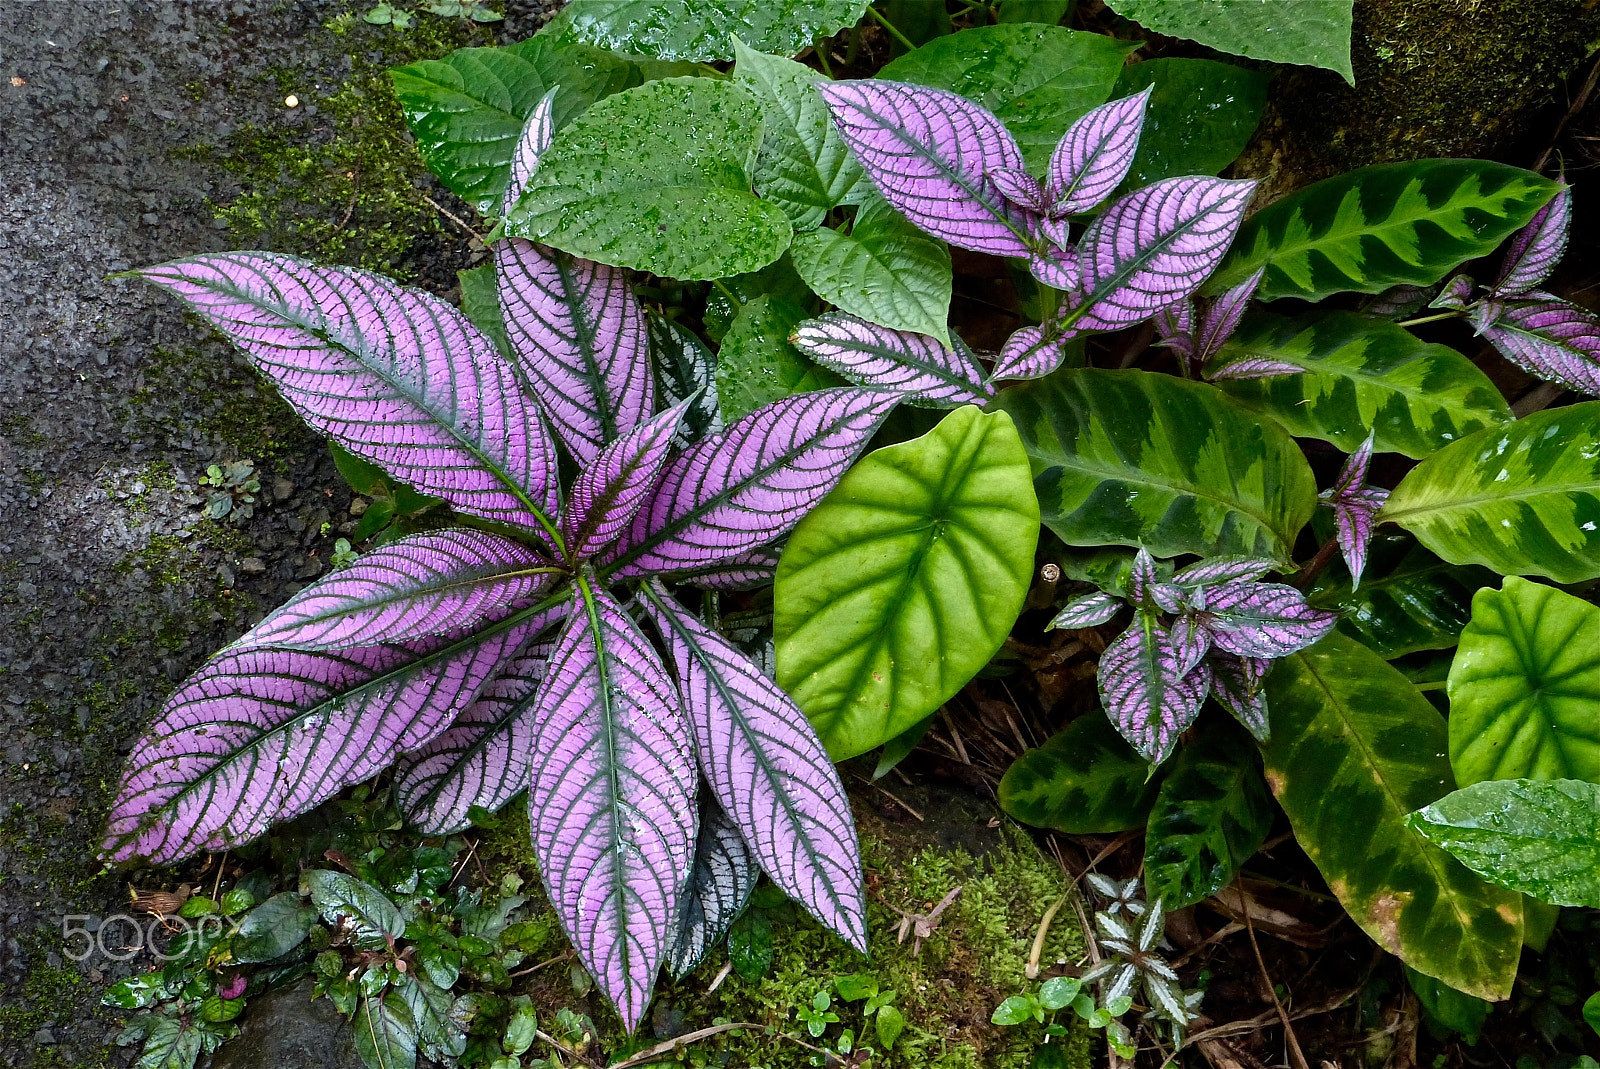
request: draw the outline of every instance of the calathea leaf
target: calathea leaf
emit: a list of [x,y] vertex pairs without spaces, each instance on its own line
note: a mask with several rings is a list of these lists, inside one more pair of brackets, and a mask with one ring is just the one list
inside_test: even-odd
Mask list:
[[1485,568],[1453,566],[1417,544],[1409,534],[1391,529],[1388,533],[1380,531],[1369,544],[1370,566],[1359,590],[1353,589],[1350,577],[1334,565],[1310,591],[1311,604],[1341,614],[1340,630],[1358,639],[1387,660],[1423,650],[1452,648],[1470,616],[1473,593],[1494,580],[1494,575]]
[[1266,103],[1271,71],[1251,70],[1231,64],[1196,58],[1161,58],[1123,66],[1111,95],[1119,98],[1152,87],[1145,126],[1126,184],[1136,188],[1169,177],[1197,174],[1216,175],[1226,168],[1247,146],[1257,126]]
[[1471,620],[1462,632],[1448,682],[1450,755],[1456,783],[1465,787],[1488,779],[1573,779],[1600,782],[1600,608],[1548,586],[1508,576],[1501,589],[1483,588],[1473,597]]
[[1207,654],[1207,660],[1212,672],[1212,694],[1223,707],[1261,743],[1270,736],[1270,726],[1264,682],[1272,661],[1264,658],[1244,657],[1214,649]]
[[645,588],[646,606],[672,652],[679,687],[693,729],[702,775],[762,867],[779,888],[806,907],[819,921],[864,952],[866,944],[866,913],[860,856],[844,788],[817,735],[793,700],[725,639],[685,612],[657,583]]
[[1135,158],[1151,91],[1147,89],[1096,108],[1076,121],[1064,134],[1051,156],[1045,190],[1048,209],[1053,216],[1060,218],[1089,211],[1108,198],[1124,180]]
[[1160,765],[1172,751],[1179,737],[1197,717],[1210,687],[1210,669],[1204,663],[1183,672],[1184,654],[1153,612],[1139,611],[1127,631],[1107,645],[1099,661],[1098,686],[1107,716],[1133,748],[1152,765]]
[[736,825],[716,803],[702,803],[694,866],[689,883],[683,894],[676,938],[665,962],[674,979],[680,980],[692,970],[725,933],[747,903],[761,873],[757,859],[742,837]]
[[1528,292],[1545,280],[1563,256],[1567,246],[1571,219],[1571,189],[1563,183],[1560,190],[1529,222],[1508,244],[1500,274],[1490,289],[1495,296],[1517,296]]
[[1535,292],[1533,300],[1487,301],[1474,310],[1473,319],[1483,335],[1508,359],[1534,376],[1592,396],[1600,393],[1600,317],[1574,305]]
[[1503,574],[1540,574],[1568,584],[1600,576],[1600,402],[1587,402],[1532,414],[1513,423],[1476,432],[1426,458],[1400,482],[1377,518],[1404,526],[1434,553],[1455,564],[1483,564]]
[[683,402],[643,423],[610,443],[574,481],[560,526],[570,562],[586,560],[606,548],[628,529],[637,513],[655,487],[670,452],[688,402]]
[[1337,71],[1353,86],[1355,78],[1351,64],[1352,0],[1329,0],[1309,8],[1292,0],[1214,0],[1204,7],[1166,4],[1158,0],[1113,0],[1108,6],[1124,17],[1137,22],[1156,33],[1193,40],[1223,52],[1279,63],[1311,65]]
[[560,88],[553,88],[543,96],[528,116],[510,161],[506,187],[502,198],[500,212],[502,216],[510,211],[520,197],[537,165],[539,157],[548,148],[555,135],[554,103]]
[[1102,713],[1093,710],[1077,718],[1042,746],[1025,751],[1005,772],[998,791],[1000,805],[1009,815],[1027,824],[1073,834],[1113,834],[1143,825],[1161,782],[1144,759],[1134,752]]
[[535,705],[534,766],[529,798],[534,850],[549,898],[581,962],[615,1006],[629,1032],[636,1028],[649,1003],[658,969],[675,940],[680,895],[692,869],[696,832],[693,742],[675,691],[653,648],[611,596],[580,579],[581,600],[552,654]]
[[365,949],[385,949],[404,934],[406,922],[400,910],[379,890],[353,876],[326,869],[309,869],[302,874],[303,893],[309,893],[312,904],[328,924],[349,929],[357,945]]
[[626,575],[690,573],[727,562],[784,536],[833,486],[897,401],[896,395],[850,388],[819,391],[780,400],[748,415],[722,433],[695,444],[670,462],[655,492],[637,516],[630,533],[602,559],[606,570]]
[[663,400],[669,405],[691,402],[685,413],[680,430],[681,446],[722,430],[715,384],[716,355],[692,332],[664,317],[652,314],[648,318],[650,345],[658,375],[658,389]]
[[992,389],[984,381],[984,372],[969,349],[957,337],[951,347],[923,334],[893,330],[844,313],[834,312],[798,324],[790,340],[798,349],[816,362],[866,387],[901,392],[909,403],[946,408],[968,403],[984,404],[992,395]]
[[587,0],[564,10],[545,32],[561,42],[581,41],[627,54],[645,55],[664,60],[710,61],[735,59],[734,36],[758,51],[791,56],[816,39],[831,37],[862,19],[868,0],[618,0]]
[[346,268],[319,268],[297,258],[267,253],[228,253],[175,261],[137,272],[176,295],[241,348],[307,422],[359,456],[377,462],[394,478],[445,500],[462,512],[537,529],[556,513],[558,489],[553,446],[537,408],[517,388],[512,369],[460,312],[429,294],[403,288],[382,276]]
[[744,303],[722,340],[717,357],[716,380],[721,419],[730,424],[770,403],[792,395],[844,384],[839,377],[809,360],[789,343],[790,333],[808,314],[798,303],[780,294],[762,294]]

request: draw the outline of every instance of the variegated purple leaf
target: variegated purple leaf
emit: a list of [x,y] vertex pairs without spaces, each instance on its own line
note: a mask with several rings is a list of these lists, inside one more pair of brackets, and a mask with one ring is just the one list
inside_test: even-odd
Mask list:
[[674,979],[680,980],[700,962],[743,910],[758,881],[761,872],[757,859],[740,834],[736,825],[715,802],[701,804],[701,819],[692,874],[682,897],[676,939],[667,955],[666,964]]
[[1490,291],[1496,296],[1515,297],[1526,293],[1545,281],[1563,256],[1567,246],[1571,219],[1571,187],[1563,185],[1559,192],[1537,212],[1527,225],[1514,236],[1508,244],[1501,272]]
[[1194,360],[1204,362],[1216,354],[1237,329],[1244,313],[1266,270],[1264,265],[1243,282],[1229,289],[1217,297],[1206,310],[1196,334]]
[[1266,742],[1270,736],[1267,700],[1263,684],[1271,664],[1269,660],[1257,658],[1241,658],[1223,651],[1213,651],[1208,659],[1212,672],[1212,692],[1222,706],[1226,709],[1260,742]]
[[1180,735],[1196,720],[1210,686],[1210,669],[1204,664],[1185,674],[1179,671],[1183,655],[1153,614],[1141,612],[1127,631],[1107,645],[1101,657],[1098,672],[1099,691],[1107,715],[1131,746],[1152,764],[1160,764],[1172,751]]
[[842,312],[830,312],[797,325],[789,341],[812,360],[863,386],[900,392],[907,402],[928,407],[952,407],[969,403],[983,405],[992,397],[993,389],[984,383],[984,373],[969,349],[956,337],[951,348],[926,335],[890,329]]
[[1195,329],[1196,311],[1193,297],[1171,305],[1157,313],[1153,320],[1157,339],[1156,344],[1171,349],[1184,363],[1193,359],[1195,352]]
[[105,850],[116,860],[143,858],[154,864],[167,864],[202,850],[222,850],[260,835],[275,821],[297,815],[389,765],[397,752],[422,746],[476,698],[506,654],[528,639],[528,622],[517,618],[466,637],[441,636],[401,645],[369,646],[333,652],[246,647],[226,649],[181,686],[127,759],[120,791],[109,816]]
[[1146,585],[1149,599],[1161,610],[1168,613],[1179,613],[1198,610],[1204,606],[1204,589],[1187,588],[1174,582],[1160,582]]
[[491,344],[459,311],[427,293],[406,289],[379,275],[347,268],[320,268],[297,258],[270,253],[225,253],[175,261],[137,272],[178,296],[239,346],[310,425],[415,489],[443,498],[459,511],[536,529],[556,514],[559,499],[553,447],[537,408],[516,386],[514,373]]
[[630,1033],[640,1024],[650,1000],[657,972],[675,940],[680,897],[692,868],[696,838],[694,746],[675,690],[652,646],[625,612],[602,589],[585,588],[551,657],[535,705],[534,763],[529,799],[534,851],[549,899],[581,962],[615,1006]]
[[841,136],[886,200],[921,229],[958,247],[1001,256],[1028,256],[1026,237],[1030,228],[1029,213],[1009,203],[986,174],[996,170],[1024,170],[1023,156],[1014,138],[994,115],[953,92],[895,82],[864,79],[821,83],[819,87]]
[[719,435],[704,439],[676,457],[666,469],[654,493],[635,518],[632,530],[601,559],[607,570],[621,575],[666,574],[697,571],[732,559],[783,537],[813,505],[829,492],[897,402],[897,394],[851,388],[835,388],[790,396],[750,413]]
[[695,736],[702,774],[775,884],[856,948],[866,951],[866,906],[859,848],[845,790],[816,733],[795,702],[734,646],[682,609],[658,583],[644,590],[647,610],[668,643]]
[[685,582],[708,589],[727,592],[752,589],[773,584],[780,553],[776,547],[763,546],[711,567],[675,577]]
[[1074,293],[1081,285],[1081,272],[1077,250],[1053,247],[1045,252],[1033,255],[1029,262],[1030,273],[1039,282],[1054,289]]
[[1066,344],[1075,336],[1075,331],[1057,332],[1052,324],[1049,328],[1037,325],[1021,327],[1009,337],[999,353],[991,377],[991,381],[1038,378],[1049,374],[1061,366],[1066,356]]
[[1113,330],[1139,322],[1194,292],[1216,268],[1233,240],[1256,185],[1254,180],[1229,181],[1198,176],[1160,180],[1114,202],[1090,225],[1079,245],[1082,301],[1063,321],[1063,325],[1094,330]]
[[1212,635],[1195,614],[1183,614],[1175,619],[1169,630],[1173,647],[1177,656],[1177,672],[1181,675],[1186,675],[1202,662],[1212,647]]
[[445,730],[426,744],[403,755],[397,764],[393,791],[400,811],[424,835],[445,835],[464,829],[470,824],[469,810],[476,805],[495,812],[529,786],[534,750],[533,704],[555,642],[543,634],[564,618],[569,608],[564,605],[528,622],[529,642],[509,657],[481,693]]
[[1195,587],[1212,585],[1225,582],[1258,579],[1279,567],[1278,563],[1269,559],[1240,556],[1223,556],[1204,559],[1178,571],[1173,578],[1174,583],[1184,586]]
[[606,548],[626,531],[656,485],[667,460],[689,401],[685,401],[641,424],[606,446],[596,459],[574,481],[560,526],[569,561],[575,562],[588,559]]
[[1140,547],[1131,566],[1127,582],[1127,600],[1134,605],[1143,605],[1152,599],[1153,587],[1161,581],[1160,571],[1152,555],[1145,549]]
[[1288,374],[1303,374],[1306,369],[1300,366],[1267,358],[1248,358],[1231,362],[1218,369],[1206,373],[1207,380],[1213,382],[1234,379],[1238,380],[1263,378]]
[[1348,458],[1333,488],[1319,496],[1334,509],[1336,538],[1352,578],[1352,590],[1358,588],[1374,529],[1376,516],[1389,496],[1389,490],[1366,486],[1367,473],[1375,441],[1375,432]]
[[293,596],[238,641],[235,646],[274,646],[304,649],[334,649],[405,641],[452,631],[507,612],[552,585],[556,568],[532,551],[503,536],[467,529],[450,529],[407,536],[385,544]]
[[988,171],[987,176],[1009,202],[1032,213],[1044,213],[1048,207],[1044,184],[1023,169],[996,168]]
[[1600,319],[1592,313],[1562,300],[1545,299],[1481,302],[1474,317],[1482,332],[1502,355],[1534,376],[1589,395],[1600,396]]
[[1332,499],[1338,499],[1351,497],[1367,485],[1368,474],[1375,444],[1375,430],[1363,442],[1347,459],[1333,487],[1324,495]]
[[1363,313],[1377,318],[1400,319],[1414,315],[1427,306],[1434,294],[1433,287],[1404,284],[1389,289],[1366,300],[1360,308]]
[[1123,607],[1122,601],[1109,593],[1097,592],[1072,600],[1047,624],[1047,629],[1067,628],[1079,629],[1096,627],[1111,621]]
[[1127,175],[1136,154],[1150,96],[1153,90],[1152,86],[1138,94],[1109,102],[1085,114],[1070,126],[1054,150],[1048,169],[1047,195],[1052,217],[1059,218],[1091,210],[1111,195]]
[[1474,279],[1464,274],[1458,274],[1445,283],[1438,295],[1429,303],[1428,308],[1441,308],[1459,311],[1466,310],[1472,299],[1472,292],[1475,286]]
[[1316,609],[1310,606],[1302,592],[1288,585],[1247,581],[1231,581],[1207,588],[1204,625],[1209,630],[1213,645],[1240,656],[1270,658],[1283,657],[1315,644],[1331,630],[1338,620],[1337,614]]
[[606,444],[631,429],[652,413],[654,388],[644,316],[621,269],[580,259],[520,238],[507,238],[495,244],[500,302],[508,338],[517,356],[518,369],[550,418],[559,437],[581,466],[592,463]]
[[508,181],[502,200],[501,215],[505,216],[516,203],[537,166],[539,158],[552,142],[555,130],[553,104],[560,87],[549,90],[530,113],[511,159]]
[[1056,219],[1045,217],[1035,222],[1035,228],[1037,233],[1045,238],[1053,247],[1059,250],[1068,250],[1072,248],[1071,235],[1071,223],[1068,218]]

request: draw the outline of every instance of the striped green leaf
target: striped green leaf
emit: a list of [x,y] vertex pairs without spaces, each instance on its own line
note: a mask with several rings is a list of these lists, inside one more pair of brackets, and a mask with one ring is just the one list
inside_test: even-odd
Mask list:
[[953,411],[924,437],[877,450],[863,458],[793,531],[777,568],[773,618],[778,680],[812,721],[832,757],[839,761],[879,746],[930,715],[983,667],[1000,647],[1020,611],[1030,580],[1038,535],[1038,513],[1025,454],[1009,417],[968,406]]
[[1287,559],[1295,538],[1315,508],[1316,489],[1306,458],[1287,433],[1224,395],[1216,386],[1142,372],[1078,368],[1003,390],[995,404],[1012,415],[1032,463],[1043,522],[1069,545],[1142,545],[1157,556],[1242,554]]
[[1224,373],[1229,366],[1244,360],[1273,360],[1304,368],[1306,373],[1247,379],[1223,379],[1217,385],[1252,409],[1268,414],[1296,436],[1322,439],[1353,453],[1372,431],[1376,433],[1375,450],[1422,458],[1478,429],[1512,420],[1510,408],[1485,374],[1450,346],[1423,343],[1397,324],[1349,312],[1334,312],[1291,318],[1265,313],[1252,314],[1207,367],[1208,376]]
[[1026,751],[1006,769],[997,794],[1001,806],[1010,816],[1029,825],[1074,834],[1112,834],[1143,825],[1161,782],[1147,762],[1133,750],[1102,712],[1093,709],[1079,717],[1039,747]]
[[1263,748],[1267,778],[1300,843],[1352,918],[1379,944],[1418,971],[1489,1001],[1507,998],[1517,971],[1523,928],[1521,896],[1485,882],[1406,825],[1408,814],[1446,795],[1454,785],[1446,754],[1446,726],[1440,714],[1399,672],[1358,642],[1336,632],[1315,646],[1281,661],[1266,681],[1273,733]]
[[1506,575],[1544,575],[1566,584],[1600,577],[1600,402],[1585,402],[1536,413],[1509,425],[1481,430],[1429,456],[1402,480],[1377,518],[1404,526],[1432,551],[1451,563],[1484,565]]
[[1387,164],[1363,168],[1319,182],[1263,209],[1244,224],[1227,259],[1206,288],[1214,293],[1240,283],[1264,265],[1267,270],[1256,295],[1264,301],[1288,295],[1313,300],[1338,292],[1377,293],[1399,284],[1428,285],[1438,281],[1461,262],[1487,254],[1528,221],[1560,188],[1558,183],[1522,169],[1488,161],[1444,159]]
[[1314,607],[1341,613],[1338,629],[1356,638],[1388,660],[1423,650],[1447,649],[1455,645],[1470,616],[1474,592],[1495,580],[1495,574],[1481,567],[1451,565],[1418,544],[1410,535],[1387,528],[1377,533],[1369,546],[1368,565],[1358,588],[1352,591],[1349,572],[1342,563],[1335,562],[1312,589],[1308,598]]

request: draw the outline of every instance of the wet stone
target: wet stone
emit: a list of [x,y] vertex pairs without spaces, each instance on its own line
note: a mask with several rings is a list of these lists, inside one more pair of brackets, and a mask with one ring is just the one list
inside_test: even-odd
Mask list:
[[353,1030],[327,999],[311,1000],[313,982],[307,978],[292,986],[252,999],[243,1015],[241,1035],[221,1047],[212,1061],[212,1069],[359,1069],[363,1065],[354,1045]]

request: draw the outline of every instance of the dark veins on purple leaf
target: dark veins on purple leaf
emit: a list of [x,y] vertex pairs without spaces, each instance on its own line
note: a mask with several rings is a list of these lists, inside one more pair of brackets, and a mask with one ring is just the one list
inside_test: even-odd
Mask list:
[[1370,435],[1348,459],[1334,486],[1320,495],[1320,500],[1334,510],[1336,538],[1352,578],[1352,590],[1359,586],[1375,526],[1376,516],[1389,496],[1389,490],[1367,485],[1367,473],[1374,446],[1375,435]]

